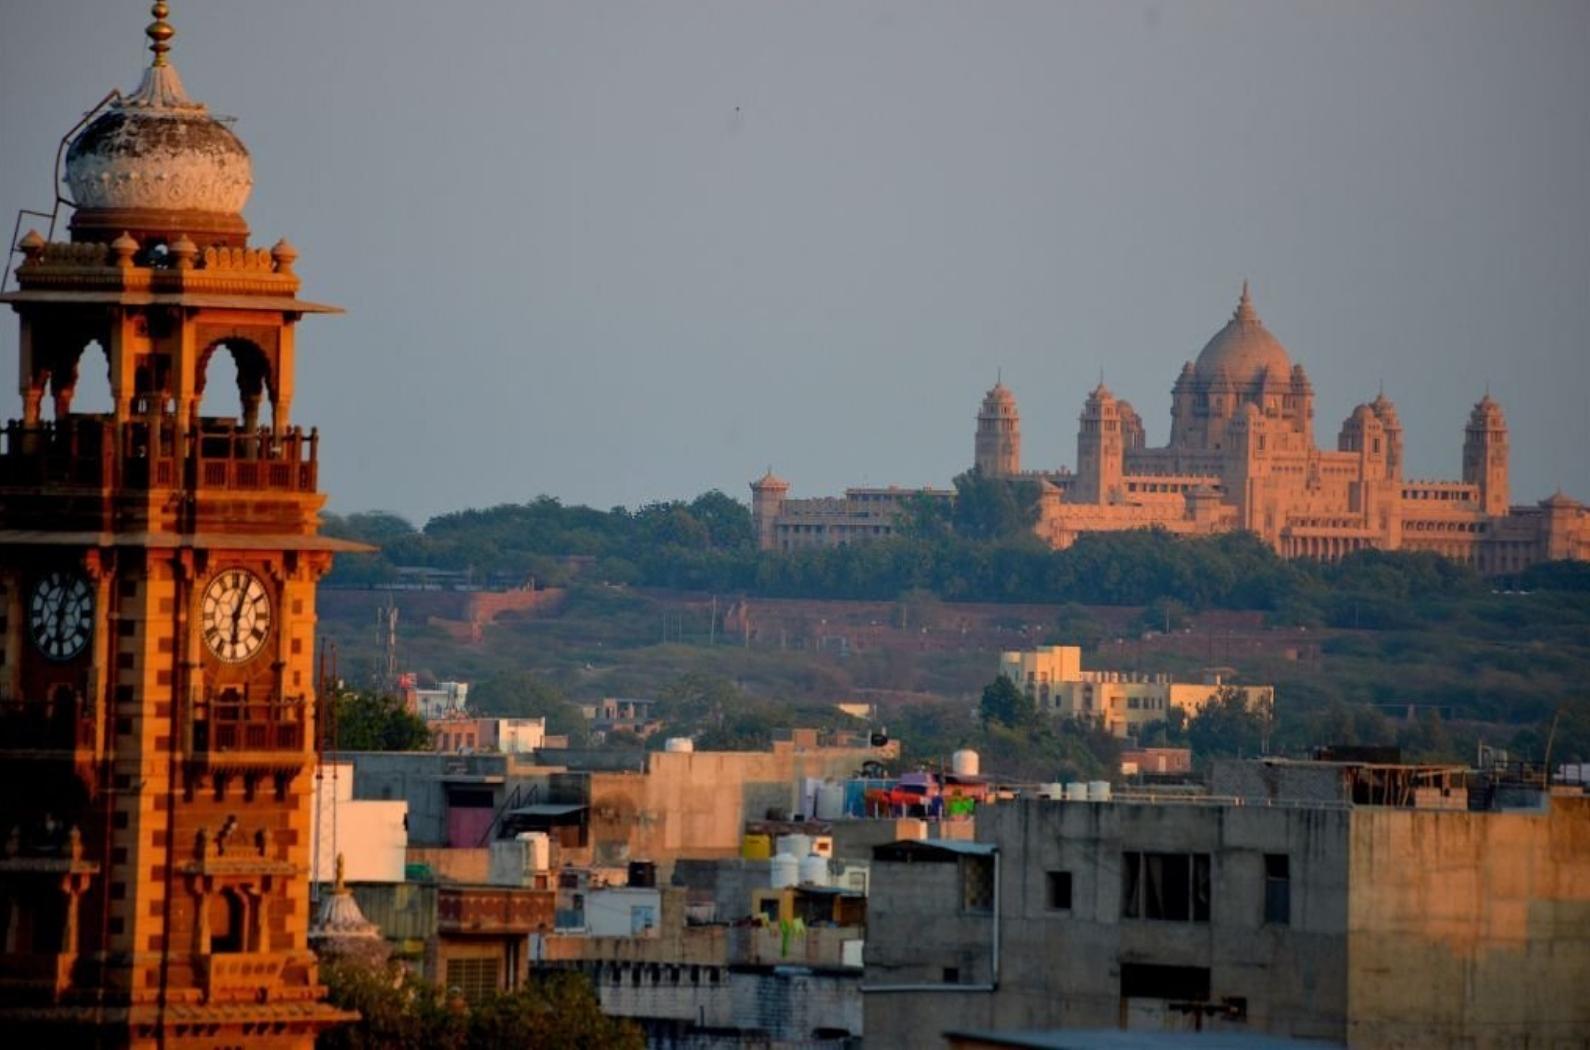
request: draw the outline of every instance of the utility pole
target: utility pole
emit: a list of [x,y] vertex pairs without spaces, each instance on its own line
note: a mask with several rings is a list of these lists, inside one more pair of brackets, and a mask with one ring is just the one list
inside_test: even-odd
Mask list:
[[398,621],[398,608],[394,598],[389,598],[386,603],[377,609],[377,642],[383,652],[383,660],[378,690],[384,693],[396,691],[398,672],[396,628]]
[[718,605],[715,593],[712,597],[712,603],[711,620],[709,626],[709,646],[715,646],[715,637],[718,612]]

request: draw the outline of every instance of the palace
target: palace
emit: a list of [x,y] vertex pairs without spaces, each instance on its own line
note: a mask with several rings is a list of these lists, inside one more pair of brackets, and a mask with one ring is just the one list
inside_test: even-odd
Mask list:
[[[319,536],[318,435],[291,423],[296,325],[304,315],[337,311],[298,298],[297,253],[284,239],[267,248],[250,246],[242,209],[253,185],[250,155],[228,124],[189,97],[167,56],[173,31],[162,1],[146,31],[155,57],[132,94],[115,93],[82,120],[66,148],[65,175],[74,209],[65,243],[31,231],[20,240],[15,289],[0,296],[19,316],[21,417],[0,429],[0,924],[0,1017],[16,1046],[189,1047],[242,1046],[308,1050],[320,1030],[354,1016],[327,1005],[308,940],[315,720],[315,586],[336,551],[365,548]],[[204,396],[211,362],[232,357],[241,417],[219,417]],[[101,414],[73,403],[80,373],[108,367],[111,407]]]
[[[1355,408],[1339,429],[1335,450],[1319,449],[1314,440],[1314,390],[1301,364],[1296,364],[1259,318],[1245,284],[1231,320],[1210,339],[1195,361],[1186,363],[1172,388],[1171,433],[1166,447],[1148,448],[1140,415],[1101,384],[1087,396],[1080,419],[1076,469],[1022,471],[1020,419],[1014,396],[1002,383],[987,392],[977,416],[973,467],[984,475],[1036,482],[1038,490],[1036,533],[1056,548],[1068,547],[1082,532],[1158,528],[1180,535],[1205,535],[1240,529],[1256,533],[1283,556],[1333,560],[1362,549],[1431,551],[1469,564],[1485,574],[1506,574],[1545,560],[1590,559],[1590,509],[1560,493],[1533,505],[1512,505],[1509,498],[1507,425],[1501,407],[1487,394],[1472,409],[1464,432],[1461,481],[1405,479],[1404,438],[1395,407],[1383,394]],[[789,499],[789,484],[769,473],[751,485],[753,520],[762,549],[832,546],[890,535],[907,498],[920,494],[947,500],[953,494],[940,490],[850,489],[843,500]]]

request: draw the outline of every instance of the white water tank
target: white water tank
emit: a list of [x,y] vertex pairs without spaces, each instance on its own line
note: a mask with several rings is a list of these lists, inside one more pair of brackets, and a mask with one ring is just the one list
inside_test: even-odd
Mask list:
[[693,740],[688,737],[669,737],[665,743],[665,751],[672,753],[688,753],[693,752],[694,748]]
[[1087,800],[1098,802],[1109,801],[1111,797],[1111,785],[1109,781],[1092,781],[1087,784]]
[[1088,787],[1086,782],[1067,782],[1065,786],[1065,799],[1068,801],[1085,801],[1087,798]]
[[800,833],[793,833],[780,836],[775,841],[776,853],[787,853],[797,858],[802,858],[812,851],[812,841],[810,836]]
[[979,776],[980,764],[979,752],[969,749],[962,749],[954,752],[952,756],[952,771],[959,776]]
[[829,882],[829,869],[827,859],[816,853],[811,853],[800,860],[798,870],[799,882],[803,885],[826,887]]
[[844,817],[845,785],[840,781],[824,780],[819,786],[816,794],[815,817],[820,820],[833,820]]
[[1064,798],[1064,785],[1059,782],[1041,783],[1038,788],[1038,797],[1043,799],[1060,800]]
[[550,848],[550,835],[545,832],[522,832],[515,837],[520,841],[526,843],[526,855],[525,863],[528,871],[537,873],[549,871],[551,865]]
[[770,884],[773,889],[780,889],[796,885],[799,880],[800,861],[796,856],[788,852],[780,851],[770,860]]

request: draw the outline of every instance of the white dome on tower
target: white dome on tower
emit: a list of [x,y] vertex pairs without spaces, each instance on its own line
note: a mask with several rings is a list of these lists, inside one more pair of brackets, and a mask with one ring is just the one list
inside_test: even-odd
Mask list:
[[167,60],[168,41],[175,32],[165,20],[166,4],[154,5],[155,22],[146,29],[156,56],[132,94],[119,97],[75,136],[66,150],[65,177],[73,204],[82,212],[207,213],[228,218],[239,216],[253,188],[250,153],[227,123],[187,96],[177,71]]

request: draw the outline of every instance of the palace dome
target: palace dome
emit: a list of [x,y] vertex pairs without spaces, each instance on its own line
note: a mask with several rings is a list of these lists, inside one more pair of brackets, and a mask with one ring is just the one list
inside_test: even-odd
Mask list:
[[232,221],[206,224],[227,227],[242,224],[239,217],[253,187],[250,154],[226,123],[187,96],[177,71],[164,57],[173,31],[164,20],[164,4],[156,4],[157,21],[146,30],[154,43],[155,58],[135,91],[112,102],[70,141],[66,156],[65,179],[78,212],[103,213],[108,221],[113,213],[205,213]]
[[1266,328],[1253,307],[1245,281],[1241,297],[1230,321],[1210,339],[1198,356],[1195,367],[1195,376],[1206,382],[1225,378],[1240,386],[1247,386],[1263,378],[1267,371],[1278,380],[1289,378],[1292,366],[1285,348]]

